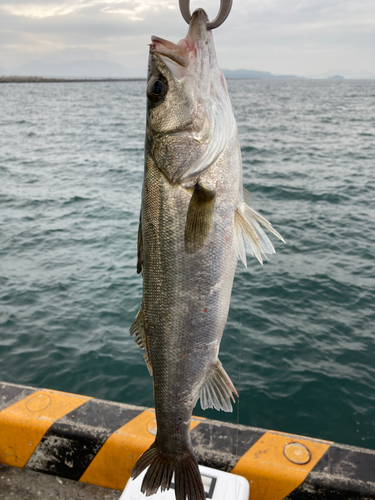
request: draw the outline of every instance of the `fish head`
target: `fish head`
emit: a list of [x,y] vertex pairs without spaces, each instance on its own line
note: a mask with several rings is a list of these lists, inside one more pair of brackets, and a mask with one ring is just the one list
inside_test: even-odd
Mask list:
[[225,147],[233,131],[235,124],[225,78],[217,63],[212,31],[207,28],[208,17],[203,9],[197,9],[192,16],[187,36],[176,44],[153,35],[150,48],[147,89],[147,139],[151,153],[157,165],[164,173],[171,183],[186,183],[197,178],[200,174],[214,163]]

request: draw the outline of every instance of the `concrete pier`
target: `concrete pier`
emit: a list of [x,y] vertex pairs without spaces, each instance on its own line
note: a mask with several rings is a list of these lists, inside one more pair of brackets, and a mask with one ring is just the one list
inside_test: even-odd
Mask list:
[[114,490],[90,484],[81,483],[77,481],[37,472],[26,469],[0,464],[0,500],[101,500],[118,500],[122,492],[118,490]]
[[[71,500],[105,498],[118,499],[129,478],[133,466],[142,453],[153,443],[156,433],[155,411],[151,409],[96,399],[91,397],[0,382],[0,464],[4,464],[0,478],[0,500],[16,499],[21,500],[42,499]],[[245,477],[251,485],[251,500],[314,500],[318,498],[334,500],[375,500],[375,451],[281,432],[193,417],[191,421],[191,436],[193,448],[199,464]]]

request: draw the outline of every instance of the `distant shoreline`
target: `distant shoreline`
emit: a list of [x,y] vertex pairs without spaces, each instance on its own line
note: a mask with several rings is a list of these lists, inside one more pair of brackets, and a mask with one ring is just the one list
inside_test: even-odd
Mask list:
[[[62,78],[64,77],[55,78],[39,77],[35,76],[0,76],[0,84],[3,83],[68,83],[109,82],[121,82],[142,81],[146,81],[146,78],[137,77],[135,78],[93,78],[95,77],[87,78]],[[367,78],[361,79],[349,79],[337,76],[324,78],[293,77],[284,76],[270,77],[265,76],[261,77],[250,76],[246,77],[240,76],[226,76],[226,80],[273,80],[304,81],[308,80],[325,81],[346,81],[350,80],[367,81],[373,81],[374,79]]]
[[46,78],[42,77],[4,76],[0,76],[0,83],[62,83],[69,82],[67,83],[86,82],[110,82],[133,81],[145,81],[147,78]]

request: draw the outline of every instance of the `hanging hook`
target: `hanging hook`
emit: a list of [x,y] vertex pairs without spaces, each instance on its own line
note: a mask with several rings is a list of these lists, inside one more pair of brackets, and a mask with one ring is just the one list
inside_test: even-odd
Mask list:
[[[207,22],[207,29],[214,29],[221,25],[225,21],[229,14],[231,9],[233,0],[221,0],[219,13],[215,19],[211,22]],[[190,4],[190,0],[179,0],[179,4],[181,13],[185,21],[190,25],[191,16],[189,4]]]

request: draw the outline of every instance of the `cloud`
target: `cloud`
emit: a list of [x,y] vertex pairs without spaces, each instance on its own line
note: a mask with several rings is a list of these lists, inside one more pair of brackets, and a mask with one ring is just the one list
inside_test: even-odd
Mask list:
[[72,2],[50,3],[37,5],[11,4],[0,5],[0,10],[3,9],[2,24],[5,16],[7,29],[22,32],[55,35],[65,35],[80,31],[83,40],[87,36],[88,42],[93,32],[98,38],[104,38],[110,33],[114,35],[132,32],[138,34],[149,33],[150,26],[154,27],[170,18],[170,13],[177,8],[171,8],[170,2],[159,2],[155,1],[146,3],[140,0],[129,1],[97,0],[83,0]]
[[50,17],[69,14],[77,10],[77,8],[81,2],[60,2],[36,3],[28,3],[15,1],[11,3],[1,3],[0,8],[6,12],[14,16],[19,16],[27,18],[41,18]]
[[143,21],[142,14],[150,12],[161,11],[167,9],[172,10],[176,10],[176,6],[169,0],[151,0],[147,1],[141,0],[126,1],[122,0],[66,0],[64,1],[26,2],[22,1],[18,1],[10,3],[0,3],[0,8],[9,13],[15,16],[38,19],[59,16],[64,16],[95,7],[97,11],[104,14],[108,13],[113,14],[121,14],[132,20]]
[[[281,73],[307,74],[327,71],[338,64],[353,70],[365,68],[375,72],[375,2],[371,0],[261,0],[235,0],[229,18],[214,34],[219,60],[222,66],[233,69],[242,67]],[[186,33],[187,27],[178,10],[178,0],[41,0],[37,1],[13,0],[0,0],[0,66],[15,66],[26,63],[36,58],[45,59],[70,48],[74,59],[74,49],[96,51],[108,60],[129,66],[144,64],[151,35],[155,34],[174,41],[181,39]],[[216,16],[219,0],[205,0],[204,5],[211,19]],[[202,0],[191,0],[191,11],[202,5]]]

